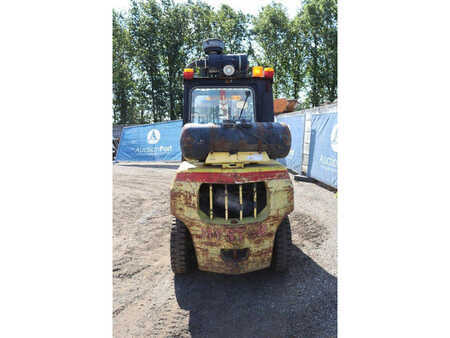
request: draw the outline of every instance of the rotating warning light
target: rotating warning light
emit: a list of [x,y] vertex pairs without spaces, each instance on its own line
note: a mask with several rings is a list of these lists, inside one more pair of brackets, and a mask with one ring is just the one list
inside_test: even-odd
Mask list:
[[252,69],[252,77],[262,77],[264,76],[263,71],[263,67],[261,66],[254,66]]

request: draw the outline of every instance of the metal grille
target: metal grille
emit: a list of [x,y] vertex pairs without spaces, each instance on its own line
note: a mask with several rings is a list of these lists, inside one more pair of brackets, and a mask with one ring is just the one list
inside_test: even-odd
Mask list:
[[256,218],[266,205],[266,190],[264,182],[258,182],[254,183],[232,184],[202,184],[200,188],[200,195],[199,204],[200,210],[204,212],[211,219],[217,218],[232,219],[241,219],[248,217],[252,217]]

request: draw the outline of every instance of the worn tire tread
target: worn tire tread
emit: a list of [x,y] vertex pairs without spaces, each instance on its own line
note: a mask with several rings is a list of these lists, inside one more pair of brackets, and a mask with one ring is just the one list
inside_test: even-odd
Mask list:
[[285,217],[279,226],[275,236],[273,253],[272,258],[272,269],[279,272],[285,271],[288,269],[290,261],[290,254],[292,242],[291,235],[291,228],[289,218]]
[[191,236],[187,228],[184,223],[174,217],[172,219],[170,239],[170,247],[171,265],[172,271],[176,274],[183,274],[188,273],[194,270],[196,263],[195,254]]

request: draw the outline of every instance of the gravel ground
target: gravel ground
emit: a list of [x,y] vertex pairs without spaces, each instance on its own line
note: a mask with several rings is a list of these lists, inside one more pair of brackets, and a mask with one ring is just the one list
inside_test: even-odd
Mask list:
[[337,337],[336,202],[334,193],[315,184],[294,181],[295,201],[295,210],[290,216],[293,237],[292,264],[288,273],[279,274],[266,270],[235,276],[221,275],[199,271],[185,276],[174,276],[170,268],[169,243],[170,228],[169,189],[178,165],[170,163],[130,164],[113,164],[113,328],[115,337],[309,337]]

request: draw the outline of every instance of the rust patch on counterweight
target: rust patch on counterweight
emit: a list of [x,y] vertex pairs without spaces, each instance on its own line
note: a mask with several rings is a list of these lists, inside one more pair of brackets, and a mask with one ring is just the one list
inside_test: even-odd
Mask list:
[[229,184],[246,183],[256,182],[269,180],[280,179],[289,179],[289,176],[286,170],[282,171],[276,170],[278,171],[254,172],[232,173],[201,172],[194,172],[178,173],[176,179],[179,181],[185,181],[207,183]]
[[[286,169],[274,164],[265,166],[249,167],[236,170],[218,170],[211,166],[206,166],[192,170],[188,168],[178,172],[171,188],[171,213],[185,224],[189,231],[193,241],[199,269],[213,272],[229,274],[240,274],[267,268],[271,263],[274,239],[279,225],[285,216],[293,210],[293,188]],[[265,182],[267,203],[263,214],[252,222],[253,215],[242,220],[232,218],[228,222],[216,215],[212,218],[200,211],[199,204],[199,195],[201,183],[214,183],[237,184],[251,182]],[[248,252],[248,256],[243,259],[238,257],[238,253]],[[225,261],[224,256],[221,256],[221,250],[228,253]],[[233,261],[234,252],[236,256]]]

